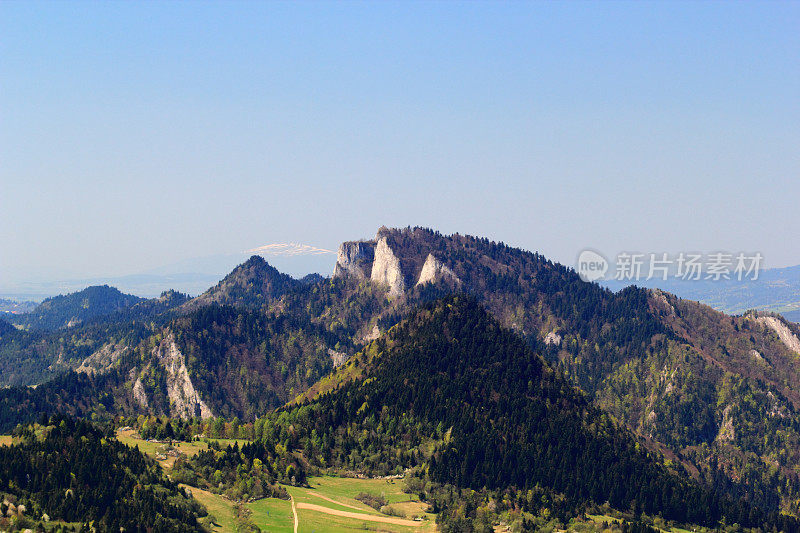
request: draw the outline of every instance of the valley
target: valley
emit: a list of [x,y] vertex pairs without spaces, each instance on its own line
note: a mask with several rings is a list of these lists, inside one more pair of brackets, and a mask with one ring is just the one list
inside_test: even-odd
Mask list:
[[[263,531],[292,532],[295,515],[298,519],[298,532],[363,531],[365,524],[374,524],[379,530],[388,532],[431,531],[435,529],[435,515],[426,512],[428,505],[404,491],[405,485],[402,478],[382,479],[367,479],[323,476],[308,478],[306,487],[285,486],[292,500],[265,498],[241,504],[224,496],[189,485],[183,485],[197,501],[204,505],[213,518],[206,521],[212,531],[233,532],[254,524]],[[236,444],[240,446],[249,441],[239,439],[211,439],[188,442],[181,441],[163,442],[142,439],[132,428],[119,428],[116,433],[117,440],[155,459],[168,476],[177,457],[183,456],[191,458],[214,443],[224,448]],[[371,494],[385,503],[381,512],[356,499],[363,494]]]

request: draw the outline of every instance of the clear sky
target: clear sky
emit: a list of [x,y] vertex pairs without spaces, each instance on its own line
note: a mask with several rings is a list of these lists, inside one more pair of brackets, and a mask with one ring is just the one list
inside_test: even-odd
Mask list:
[[571,265],[581,248],[677,252],[685,250],[761,251],[770,267],[800,263],[800,2],[611,3],[383,2],[366,3],[18,2],[0,1],[0,283],[46,277],[131,274],[193,257],[239,252],[271,243],[296,242],[334,250],[340,241],[372,236],[379,226],[419,225],[485,236],[533,250]]

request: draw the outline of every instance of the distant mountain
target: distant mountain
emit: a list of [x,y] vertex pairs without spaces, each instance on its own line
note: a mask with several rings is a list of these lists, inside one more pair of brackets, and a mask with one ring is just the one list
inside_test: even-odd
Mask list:
[[28,301],[19,301],[4,299],[0,298],[0,317],[5,313],[14,314],[26,313],[32,311],[38,305],[36,302]]
[[259,307],[299,286],[300,282],[288,275],[281,273],[269,264],[260,256],[253,256],[244,263],[238,266],[216,285],[184,305],[184,309],[194,309],[211,304],[250,307]]
[[[760,272],[757,280],[744,279],[698,280],[683,280],[670,278],[666,280],[643,280],[635,284],[648,288],[657,288],[674,294],[682,298],[698,301],[728,314],[740,314],[749,310],[760,310],[780,313],[789,320],[800,321],[800,266],[778,269],[767,269]],[[631,283],[613,280],[600,282],[602,285],[614,290],[620,290]]]
[[[253,255],[261,255],[282,272],[298,278],[311,274],[320,273],[327,275],[332,271],[336,255],[329,251],[303,245],[291,244],[280,245],[274,244],[259,247],[247,252],[191,258],[138,273],[128,275],[85,278],[33,281],[0,284],[0,297],[8,298],[7,310],[11,312],[26,312],[31,310],[30,304],[36,302],[26,302],[23,307],[12,301],[33,300],[39,301],[56,295],[79,291],[88,286],[105,285],[117,287],[123,292],[147,298],[153,298],[165,291],[174,290],[195,296],[201,294],[237,266]],[[0,314],[5,307],[0,299]]]
[[307,285],[311,285],[319,283],[325,280],[323,276],[317,273],[311,273],[313,274],[308,274],[302,277],[299,281],[303,284]]
[[800,310],[796,311],[785,311],[781,313],[787,320],[797,323],[800,323]]
[[13,322],[27,328],[41,330],[52,330],[64,327],[73,327],[83,322],[96,317],[110,314],[120,310],[132,307],[144,299],[135,296],[126,294],[113,287],[105,285],[89,287],[78,292],[46,299],[31,312],[13,317]]

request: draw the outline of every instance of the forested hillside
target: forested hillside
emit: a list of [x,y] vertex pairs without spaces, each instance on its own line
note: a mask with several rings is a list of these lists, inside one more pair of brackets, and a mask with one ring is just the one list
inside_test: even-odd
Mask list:
[[18,430],[17,437],[21,442],[11,446],[0,446],[0,495],[15,508],[16,513],[4,511],[0,516],[0,529],[13,523],[15,528],[29,527],[43,519],[92,524],[97,531],[172,531],[179,532],[202,531],[196,519],[207,512],[164,475],[159,466],[139,452],[120,443],[91,424],[62,417],[54,417],[45,424],[24,427]]
[[[259,431],[266,442],[280,443],[288,449],[299,448],[318,465],[333,466],[367,474],[385,474],[421,466],[431,481],[463,488],[492,491],[515,487],[514,501],[535,516],[545,507],[567,518],[584,504],[609,502],[612,507],[665,516],[679,521],[713,525],[723,519],[752,527],[775,523],[784,528],[795,524],[713,494],[680,471],[672,472],[656,456],[647,452],[627,432],[591,404],[589,399],[544,362],[521,338],[504,329],[471,297],[454,297],[432,304],[413,314],[335,373],[328,389],[310,401],[267,417]],[[446,530],[460,531],[459,521],[471,519],[448,507],[443,512]],[[531,489],[538,497],[525,499]]]
[[12,332],[16,329],[13,325],[9,323],[4,320],[0,319],[0,337]]
[[673,460],[685,462],[689,470],[699,469],[701,478],[721,490],[744,496],[761,505],[797,512],[799,490],[795,456],[800,448],[798,434],[797,396],[800,386],[795,369],[800,356],[798,328],[781,320],[768,323],[754,316],[730,317],[693,302],[681,300],[661,292],[630,287],[616,293],[582,281],[572,269],[551,262],[539,255],[478,238],[459,235],[445,236],[425,228],[380,229],[376,239],[384,239],[397,259],[408,290],[398,301],[419,290],[413,282],[420,277],[426,255],[432,254],[459,278],[459,289],[474,294],[503,325],[523,334],[530,344],[592,396],[595,402],[644,437],[656,448],[674,450]]

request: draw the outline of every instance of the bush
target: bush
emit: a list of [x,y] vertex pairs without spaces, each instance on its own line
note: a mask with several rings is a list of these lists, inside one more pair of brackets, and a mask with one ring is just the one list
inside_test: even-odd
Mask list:
[[404,517],[405,515],[398,510],[394,508],[389,505],[384,505],[378,510],[382,513],[389,516]]
[[362,492],[355,496],[355,499],[381,512],[384,512],[380,509],[387,505],[388,501],[384,495],[378,495]]

